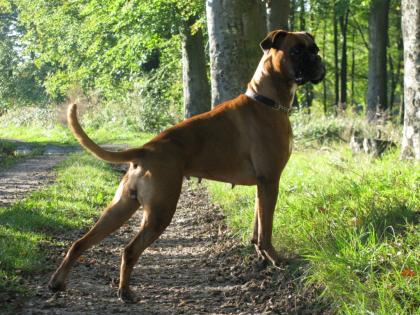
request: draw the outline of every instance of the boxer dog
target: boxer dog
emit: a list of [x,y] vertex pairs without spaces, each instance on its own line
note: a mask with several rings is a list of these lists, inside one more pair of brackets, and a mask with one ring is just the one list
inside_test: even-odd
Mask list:
[[325,77],[325,70],[312,35],[305,32],[289,32],[278,30],[269,33],[260,45],[264,53],[245,94],[220,104],[210,111],[187,119],[164,131],[141,147],[118,152],[108,151],[100,147],[88,137],[79,124],[76,113],[76,104],[70,105],[68,112],[69,125],[80,144],[98,158],[113,163],[129,163],[129,169],[121,182],[113,200],[96,223],[87,234],[72,244],[61,264],[51,278],[49,288],[54,291],[65,290],[65,282],[70,269],[83,252],[99,242],[126,222],[142,204],[144,214],[139,232],[125,248],[122,257],[118,295],[123,302],[134,301],[129,286],[129,279],[134,266],[142,252],[158,238],[170,223],[175,211],[181,190],[183,177],[198,177],[240,185],[257,185],[254,226],[252,240],[259,255],[277,266],[279,257],[272,244],[272,233],[273,215],[277,199],[280,176],[291,154],[292,142],[292,132],[288,114],[291,108],[296,87],[307,82],[318,83]]

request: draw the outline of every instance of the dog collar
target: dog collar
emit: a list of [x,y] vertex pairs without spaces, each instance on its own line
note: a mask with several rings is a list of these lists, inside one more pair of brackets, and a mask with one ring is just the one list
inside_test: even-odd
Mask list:
[[260,95],[256,93],[250,89],[247,89],[245,95],[249,97],[258,102],[262,103],[267,106],[272,108],[283,112],[288,113],[291,111],[291,108],[284,106],[277,102],[269,98],[262,95]]

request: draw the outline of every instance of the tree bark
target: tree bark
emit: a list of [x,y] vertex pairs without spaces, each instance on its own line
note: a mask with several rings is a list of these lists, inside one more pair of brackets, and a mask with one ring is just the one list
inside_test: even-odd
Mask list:
[[420,70],[420,1],[402,0],[402,27],[404,47],[404,102],[405,106],[404,117],[404,122],[402,142],[401,158],[406,158],[415,157],[418,161],[420,157]]
[[354,101],[355,80],[355,31],[353,31],[352,36],[352,54],[351,73],[351,89],[350,106],[354,107],[353,108],[354,110],[355,105],[356,105]]
[[305,2],[304,0],[300,0],[299,2],[300,10],[299,19],[300,25],[300,29],[301,31],[305,31],[306,26],[305,23]]
[[211,84],[212,106],[237,96],[240,93],[245,91],[247,82],[250,80],[257,66],[262,54],[259,44],[266,34],[266,19],[264,3],[259,0],[206,0],[206,7],[210,52]]
[[279,29],[288,30],[289,28],[288,22],[290,10],[290,0],[267,0],[267,30],[270,31]]
[[334,4],[333,13],[333,29],[334,41],[333,39],[334,45],[334,70],[335,80],[334,84],[335,84],[335,101],[334,105],[336,114],[338,112],[339,96],[339,69],[338,62],[339,64],[338,55],[338,29],[337,8],[337,4]]
[[208,111],[211,109],[210,87],[207,75],[206,63],[206,59],[204,47],[203,35],[201,29],[198,29],[193,35],[191,32],[191,27],[194,23],[196,19],[190,19],[183,28],[182,33],[182,62],[183,84],[184,108],[184,114],[186,118]]
[[372,0],[370,9],[369,24],[369,57],[368,61],[369,65],[368,74],[368,80],[366,116],[369,121],[374,120],[378,110],[382,111],[387,109],[387,44],[388,22],[389,0]]
[[296,1],[298,0],[290,0],[290,31],[295,31],[296,27]]
[[[323,60],[326,60],[326,40],[327,20],[324,16],[323,40],[322,51],[322,56]],[[326,79],[324,79],[323,82],[323,105],[324,115],[328,114],[327,113],[327,86]]]
[[[390,69],[391,75],[392,75],[391,80],[389,103],[388,103],[390,111],[392,112],[395,101],[396,90],[399,85],[401,86],[401,94],[400,98],[402,99],[403,88],[403,84],[401,84],[402,78],[401,80],[402,75],[401,75],[403,63],[403,45],[401,29],[401,19],[397,18],[399,19],[395,19],[397,34],[396,40],[398,53],[397,60],[395,67],[395,71]],[[394,61],[392,58],[391,54],[389,54],[390,68],[392,63],[392,68],[394,68]],[[401,9],[400,8],[396,10],[396,15],[401,16]]]
[[392,114],[393,105],[394,101],[395,93],[395,89],[396,85],[395,80],[394,67],[394,62],[391,54],[389,52],[387,59],[388,59],[389,69],[390,90],[390,94],[388,104],[388,106],[390,114]]
[[341,87],[339,105],[340,110],[345,110],[347,103],[347,34],[348,22],[349,10],[350,9],[346,8],[344,13],[339,16],[339,21],[342,37],[342,49],[341,54],[342,52],[341,60],[340,79]]

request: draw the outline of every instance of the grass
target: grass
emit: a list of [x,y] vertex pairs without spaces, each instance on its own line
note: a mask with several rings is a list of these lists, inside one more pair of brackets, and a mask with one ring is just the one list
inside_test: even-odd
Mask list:
[[42,154],[42,148],[39,143],[33,144],[32,143],[30,152],[25,152],[19,151],[18,144],[10,141],[5,141],[0,138],[0,170],[6,169],[17,163],[21,158]]
[[112,198],[118,183],[118,175],[107,165],[86,154],[77,153],[72,155],[56,169],[58,176],[54,184],[32,194],[27,198],[7,208],[0,208],[0,292],[21,292],[26,289],[20,285],[21,274],[34,273],[51,267],[46,261],[46,253],[43,249],[45,244],[56,245],[53,240],[55,236],[70,230],[78,229],[92,224],[93,218],[98,216],[101,210]]
[[[14,139],[28,142],[37,143],[73,144],[77,144],[73,135],[67,127],[60,125],[56,125],[52,127],[29,126],[11,125],[0,126],[0,139]],[[140,145],[150,138],[150,134],[126,130],[121,127],[110,124],[97,129],[88,126],[85,130],[91,138],[101,144],[105,144],[109,143],[116,144],[125,144],[133,146]]]
[[[372,160],[364,155],[353,157],[346,147],[338,146],[321,150],[308,150],[294,153],[282,176],[273,233],[275,245],[281,252],[291,255],[298,255],[306,262],[307,268],[304,278],[307,283],[315,283],[325,288],[324,294],[332,300],[339,313],[348,314],[417,314],[420,305],[419,292],[420,233],[418,227],[420,203],[418,189],[420,172],[414,163],[398,161],[397,152],[390,153],[381,159]],[[208,185],[214,201],[222,205],[226,212],[229,226],[246,241],[250,238],[252,225],[255,188],[241,187],[230,190],[224,184],[212,182]]]
[[[398,159],[398,152],[390,152],[380,159],[372,159],[364,155],[352,156],[347,146],[338,144],[352,128],[366,129],[363,123],[351,117],[340,119],[309,116],[292,116],[297,147],[282,176],[273,233],[275,245],[283,253],[290,256],[298,255],[300,264],[305,266],[303,280],[308,284],[313,283],[324,288],[324,294],[340,314],[419,314],[420,300],[419,272],[420,248],[419,217],[420,203],[418,189],[420,171],[416,162],[403,162]],[[116,186],[117,176],[104,164],[84,155],[76,154],[58,168],[57,182],[9,208],[0,208],[0,290],[17,291],[22,289],[19,280],[22,273],[33,272],[46,266],[42,243],[52,243],[52,236],[70,229],[79,229],[92,223],[92,219],[111,197]],[[21,121],[14,121],[15,113],[0,117],[0,138],[14,138],[26,141],[69,144],[75,142],[67,128],[49,120],[50,112],[34,112],[42,118],[20,115]],[[233,191],[226,184],[211,182],[208,186],[213,200],[224,207],[230,228],[247,242],[251,234],[255,187],[236,187]],[[82,120],[88,134],[98,143],[123,143],[138,145],[150,138],[149,134],[136,132],[136,122],[123,120],[129,116],[114,117],[115,109],[86,113]],[[397,141],[401,132],[392,125],[381,126],[388,139]],[[78,191],[77,199],[73,191]]]
[[18,159],[18,158],[14,153],[16,149],[16,145],[13,143],[8,142],[0,140],[0,169],[9,167],[15,163]]
[[[56,108],[37,109],[37,108],[17,108],[10,111],[6,114],[0,117],[0,139],[14,139],[28,142],[37,143],[75,144],[76,140],[70,130],[64,123],[60,123],[60,114]],[[114,144],[125,144],[133,146],[137,146],[143,143],[151,137],[149,133],[139,132],[137,127],[131,124],[121,122],[122,118],[119,116],[117,121],[106,109],[91,108],[90,110],[79,115],[81,122],[89,136],[95,141],[101,144],[111,143]],[[106,117],[98,121],[98,117],[103,113]]]

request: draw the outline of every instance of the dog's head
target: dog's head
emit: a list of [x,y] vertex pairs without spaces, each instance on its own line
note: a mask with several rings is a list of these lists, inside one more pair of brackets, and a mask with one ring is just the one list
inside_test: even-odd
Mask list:
[[286,79],[294,82],[299,85],[311,82],[315,84],[321,82],[325,76],[325,67],[318,53],[319,50],[312,35],[306,32],[289,32],[281,30],[277,30],[269,33],[266,38],[262,41],[260,45],[264,52],[271,57],[271,65],[275,73],[281,73]]

